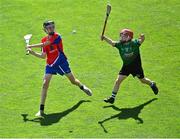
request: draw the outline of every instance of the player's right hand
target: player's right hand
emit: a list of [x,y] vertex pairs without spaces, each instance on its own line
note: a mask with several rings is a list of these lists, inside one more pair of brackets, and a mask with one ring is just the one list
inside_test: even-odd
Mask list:
[[31,45],[26,45],[26,47],[25,45],[26,49],[31,48]]
[[103,41],[105,37],[103,36],[101,36],[100,40],[101,38],[101,41]]

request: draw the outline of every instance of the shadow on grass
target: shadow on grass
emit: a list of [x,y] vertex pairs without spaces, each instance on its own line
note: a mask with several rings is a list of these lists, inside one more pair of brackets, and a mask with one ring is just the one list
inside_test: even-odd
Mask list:
[[48,126],[58,122],[64,117],[68,115],[70,113],[77,109],[82,103],[87,102],[92,102],[89,100],[82,100],[80,101],[72,107],[62,112],[57,113],[53,113],[44,115],[44,117],[43,118],[39,118],[29,119],[27,118],[28,114],[21,114],[22,118],[23,116],[23,121],[26,122],[35,122],[40,123],[41,126]]
[[117,111],[119,111],[121,112],[115,115],[113,115],[110,117],[98,122],[103,129],[105,133],[109,133],[108,132],[105,128],[103,124],[104,123],[110,120],[117,118],[120,120],[123,119],[127,119],[132,118],[137,121],[138,124],[143,124],[143,119],[139,117],[139,115],[141,112],[141,111],[144,107],[145,106],[156,100],[157,100],[157,98],[153,98],[155,99],[152,99],[138,106],[131,108],[119,108],[113,105],[105,106],[102,108],[112,108]]

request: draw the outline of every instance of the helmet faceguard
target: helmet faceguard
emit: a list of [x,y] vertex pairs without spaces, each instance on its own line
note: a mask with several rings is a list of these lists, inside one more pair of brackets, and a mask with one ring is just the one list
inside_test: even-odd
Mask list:
[[[50,20],[46,21],[43,23],[43,28],[46,33],[50,35],[53,35],[54,33],[55,24],[54,21],[48,21]],[[48,31],[49,29],[54,30],[50,32]]]
[[133,31],[129,29],[122,29],[120,32],[120,36],[123,36],[121,35],[127,36],[127,39],[125,40],[121,40],[124,42],[125,42],[129,41],[133,39]]

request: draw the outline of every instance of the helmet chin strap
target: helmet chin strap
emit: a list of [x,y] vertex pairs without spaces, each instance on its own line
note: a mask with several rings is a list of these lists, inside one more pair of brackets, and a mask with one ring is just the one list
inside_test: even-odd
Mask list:
[[47,33],[50,35],[54,35],[54,32],[49,32],[51,33]]

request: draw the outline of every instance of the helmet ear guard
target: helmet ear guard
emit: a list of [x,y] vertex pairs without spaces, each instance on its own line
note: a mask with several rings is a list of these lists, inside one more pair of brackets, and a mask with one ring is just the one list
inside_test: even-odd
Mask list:
[[43,31],[48,34],[47,29],[45,28],[43,28]]

